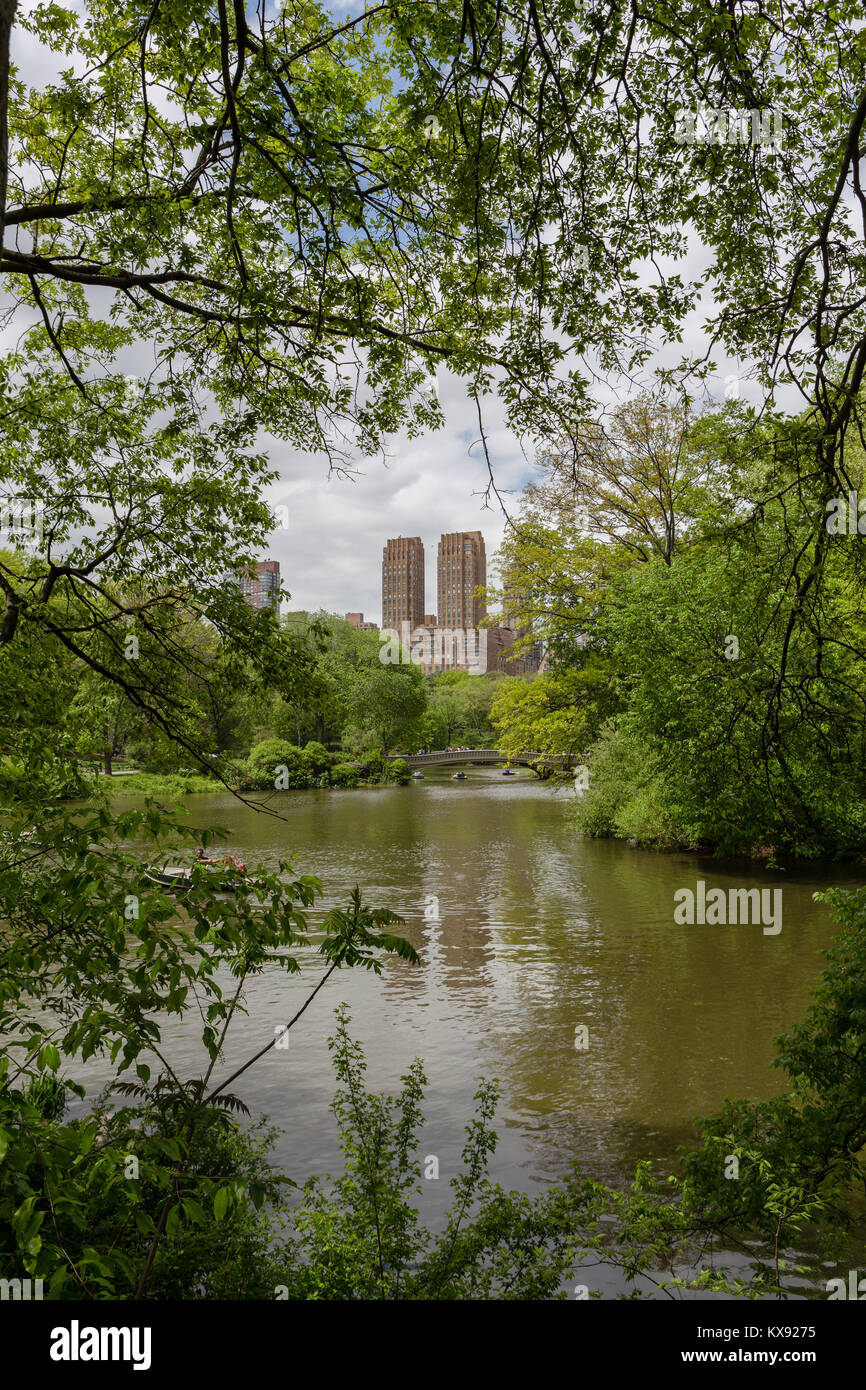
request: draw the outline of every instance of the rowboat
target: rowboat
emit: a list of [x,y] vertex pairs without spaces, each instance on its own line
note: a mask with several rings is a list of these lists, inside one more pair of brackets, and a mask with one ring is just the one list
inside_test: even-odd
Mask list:
[[[143,875],[145,881],[171,892],[183,892],[193,887],[193,876],[190,868],[183,866],[166,866],[159,868],[148,864]],[[203,867],[216,877],[221,891],[234,891],[233,873],[245,874],[246,866],[232,855],[228,854],[223,856],[209,858],[199,857],[196,862],[197,867]]]
[[192,877],[189,869],[177,866],[167,866],[161,869],[157,869],[149,865],[145,870],[143,876],[145,882],[174,892],[188,890],[192,885]]

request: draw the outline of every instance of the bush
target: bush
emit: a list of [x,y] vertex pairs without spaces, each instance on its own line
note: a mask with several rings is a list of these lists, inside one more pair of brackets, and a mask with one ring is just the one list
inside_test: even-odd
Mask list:
[[[248,760],[236,759],[228,766],[227,775],[233,788],[239,791],[246,791],[257,789],[261,775],[259,771],[251,767]],[[272,779],[270,785],[273,785]]]
[[[866,1091],[863,1053],[866,1030],[866,888],[850,892],[834,889],[813,896],[831,907],[843,926],[827,952],[827,965],[805,1018],[774,1040],[778,1055],[773,1064],[788,1076],[785,1091],[765,1101],[727,1098],[720,1114],[699,1121],[703,1142],[698,1149],[682,1150],[685,1173],[684,1204],[687,1215],[705,1229],[735,1233],[735,1240],[759,1241],[776,1256],[767,1274],[778,1283],[781,1264],[778,1253],[788,1241],[799,1246],[801,1229],[812,1225],[824,1257],[836,1263],[862,1228],[862,1195],[866,1170]],[[741,1166],[738,1182],[729,1181],[719,1153],[737,1155]],[[827,1270],[819,1268],[812,1273],[823,1283]]]
[[124,749],[125,757],[130,764],[147,773],[168,774],[181,772],[188,762],[188,752],[172,743],[158,731],[153,731],[149,736],[128,741]]
[[318,777],[329,771],[333,763],[337,761],[320,742],[308,741],[303,750],[303,757],[306,764],[313,776]]
[[347,764],[337,764],[331,770],[330,776],[331,784],[337,787],[353,787],[357,786],[359,779],[359,772],[354,766]]
[[289,1238],[283,1250],[273,1251],[286,1297],[298,1300],[380,1300],[565,1299],[563,1284],[574,1264],[582,1227],[596,1229],[602,1208],[598,1188],[573,1170],[562,1183],[533,1198],[489,1182],[488,1166],[498,1140],[491,1126],[496,1102],[496,1085],[482,1083],[476,1095],[476,1116],[466,1129],[462,1171],[450,1181],[455,1195],[442,1233],[436,1236],[421,1223],[418,1198],[423,1190],[417,1148],[426,1078],[417,1058],[403,1077],[403,1089],[398,1099],[369,1093],[364,1086],[365,1059],[361,1046],[347,1035],[348,1014],[344,1005],[337,1011],[338,1028],[329,1043],[340,1087],[332,1107],[340,1129],[346,1172],[327,1188],[314,1178],[305,1184],[302,1202],[288,1213]]
[[381,781],[405,784],[410,780],[410,770],[407,762],[403,759],[388,759],[383,761],[384,766],[381,775]]
[[662,775],[646,743],[622,721],[611,721],[604,727],[589,756],[590,771],[589,788],[575,804],[574,817],[579,829],[589,837],[611,837],[636,840],[640,844],[662,849],[697,849],[701,843],[700,827],[690,823],[680,808],[673,806]]
[[285,784],[289,789],[303,789],[315,784],[317,774],[313,771],[305,751],[284,740],[271,738],[262,741],[251,750],[248,761],[252,785],[259,789],[273,789],[277,778],[282,776],[281,787]]
[[29,1080],[23,1092],[25,1101],[34,1107],[44,1121],[59,1121],[64,1113],[67,1102],[67,1088],[52,1072],[45,1072]]
[[162,797],[169,797],[212,792],[220,789],[221,785],[217,780],[194,774],[190,775],[134,773],[128,776],[111,780],[110,787],[112,794],[148,795]]
[[248,760],[249,764],[253,767],[272,767],[282,763],[290,766],[302,758],[302,750],[286,740],[275,738],[268,738],[258,743],[251,749]]
[[[294,1186],[271,1166],[268,1156],[279,1134],[263,1119],[243,1130],[226,1116],[217,1115],[199,1129],[184,1179],[197,1194],[209,1217],[206,1221],[180,1223],[171,1236],[161,1241],[148,1284],[147,1298],[163,1300],[260,1300],[272,1298],[278,1275],[270,1250],[275,1211],[282,1198],[282,1185]],[[218,1222],[211,1218],[210,1185],[214,1183],[237,1184],[244,1193]],[[142,1248],[135,1250],[136,1263],[142,1259]]]
[[[17,1270],[23,1254],[15,1216],[17,1188],[39,1191],[50,1175],[55,1192],[52,1231],[66,1255],[45,1277],[47,1298],[132,1298],[146,1261],[166,1195],[166,1151],[178,1152],[178,1119],[161,1103],[109,1110],[102,1098],[93,1113],[63,1121],[64,1085],[45,1075],[32,1082],[23,1094],[6,1094],[4,1118],[11,1134],[12,1177],[0,1192],[0,1260],[4,1270]],[[273,1238],[273,1214],[288,1181],[271,1168],[267,1158],[276,1136],[264,1120],[243,1129],[224,1111],[199,1112],[191,1142],[184,1146],[183,1173],[174,1183],[182,1198],[161,1237],[146,1288],[149,1299],[262,1299],[272,1297],[276,1278],[269,1251]],[[224,1214],[214,1220],[214,1193],[231,1186],[233,1198]],[[126,1156],[132,1152],[140,1161],[140,1178],[134,1183],[123,1181]],[[36,1263],[42,1241],[35,1235],[30,1256],[23,1259],[24,1273],[44,1269]],[[40,1202],[33,1219],[37,1231],[45,1210]],[[66,1195],[58,1202],[57,1189],[62,1185]],[[66,1263],[74,1261],[78,1282]]]
[[[491,1126],[497,1098],[494,1083],[479,1086],[475,1118],[466,1128],[462,1171],[451,1180],[454,1196],[443,1233],[435,1235],[421,1222],[421,1166],[417,1150],[426,1077],[419,1059],[410,1064],[398,1099],[369,1093],[364,1086],[364,1051],[347,1035],[348,1016],[343,1005],[330,1046],[340,1087],[332,1107],[340,1130],[346,1171],[334,1184],[310,1178],[297,1201],[287,1201],[286,1189],[298,1186],[273,1168],[269,1156],[277,1136],[265,1120],[242,1128],[230,1111],[245,1108],[236,1096],[222,1096],[222,1105],[188,1108],[200,1082],[175,1085],[123,1083],[114,1089],[147,1097],[144,1104],[110,1110],[104,1096],[92,1114],[61,1122],[62,1084],[39,1079],[25,1095],[0,1092],[0,1111],[12,1137],[9,1154],[16,1180],[0,1190],[0,1261],[5,1269],[17,1269],[25,1237],[19,1189],[39,1194],[50,1173],[55,1193],[62,1184],[65,1200],[32,1215],[34,1254],[23,1261],[26,1273],[49,1272],[37,1233],[41,1223],[64,1252],[47,1282],[48,1298],[131,1298],[151,1257],[155,1256],[142,1294],[149,1299],[391,1299],[566,1298],[561,1285],[575,1262],[580,1236],[598,1230],[611,1195],[573,1172],[534,1198],[490,1183],[487,1169],[498,1140]],[[137,1182],[123,1180],[130,1154],[140,1162]],[[159,1228],[168,1195],[169,1216]]]
[[382,776],[385,760],[380,752],[376,750],[365,750],[358,759],[361,764],[361,775],[365,778],[371,780],[377,780]]
[[38,769],[31,763],[26,764],[16,757],[2,757],[0,761],[0,797],[13,803],[32,797],[47,800],[75,798],[86,796],[90,790],[90,784],[71,766],[57,759],[44,761]]

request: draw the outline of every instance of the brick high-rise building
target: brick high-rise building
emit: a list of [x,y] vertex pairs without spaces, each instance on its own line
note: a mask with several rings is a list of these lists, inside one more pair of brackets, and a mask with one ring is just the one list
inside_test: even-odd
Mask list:
[[244,597],[252,609],[259,610],[270,606],[279,615],[280,565],[278,561],[259,561],[254,567],[240,573],[236,577]]
[[473,593],[478,586],[486,586],[486,555],[483,537],[480,531],[443,534],[439,542],[437,568],[438,594],[438,622],[440,627],[465,630],[479,628],[486,615],[486,604]]
[[376,631],[377,628],[375,623],[365,621],[363,612],[347,612],[344,616],[345,621],[351,626],[356,629],[364,631]]
[[387,540],[383,550],[382,573],[382,630],[402,631],[402,623],[408,623],[410,632],[422,624],[424,616],[425,588],[424,547],[420,537],[398,538]]

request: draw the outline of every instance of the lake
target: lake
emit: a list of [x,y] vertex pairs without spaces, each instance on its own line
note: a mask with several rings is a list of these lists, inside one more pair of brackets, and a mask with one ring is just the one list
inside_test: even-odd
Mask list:
[[[366,1047],[370,1087],[393,1090],[413,1057],[423,1057],[429,1083],[421,1153],[439,1158],[440,1179],[424,1183],[423,1212],[436,1225],[445,1206],[479,1078],[499,1078],[499,1141],[491,1175],[507,1186],[533,1191],[578,1159],[589,1176],[624,1185],[641,1158],[673,1166],[677,1148],[693,1136],[692,1116],[714,1112],[728,1094],[761,1099],[782,1088],[785,1077],[770,1068],[774,1037],[804,1015],[834,926],[826,908],[811,901],[816,888],[861,882],[856,870],[824,866],[773,870],[759,864],[644,851],[617,842],[580,840],[569,819],[574,789],[540,784],[526,771],[509,779],[491,766],[467,770],[466,782],[454,782],[446,769],[404,787],[288,792],[269,799],[284,819],[261,814],[225,793],[187,797],[191,824],[229,829],[225,847],[253,864],[285,857],[324,883],[323,907],[343,904],[357,883],[367,903],[400,912],[422,965],[387,959],[381,978],[367,972],[337,971],[292,1032],[288,1050],[272,1050],[233,1086],[255,1114],[266,1112],[283,1133],[274,1159],[296,1181],[339,1168],[339,1149],[329,1105],[335,1085],[326,1043],[337,1002],[349,1002],[353,1033]],[[322,970],[310,952],[301,977],[274,972],[252,980],[247,993],[248,1014],[233,1024],[226,1052],[226,1076],[292,1016]],[[673,894],[700,879],[710,888],[782,888],[782,930],[768,935],[760,925],[676,925]],[[174,1069],[199,1075],[204,1064],[193,1019],[164,1029],[164,1047]],[[91,1091],[109,1074],[95,1061],[85,1068]],[[620,1286],[608,1271],[595,1279],[609,1293]]]

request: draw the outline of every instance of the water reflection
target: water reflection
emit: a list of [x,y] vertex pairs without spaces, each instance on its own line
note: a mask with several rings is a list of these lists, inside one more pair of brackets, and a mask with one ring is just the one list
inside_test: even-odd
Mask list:
[[[279,799],[285,822],[259,815],[225,795],[189,799],[191,822],[232,829],[227,847],[249,862],[291,856],[301,871],[322,878],[325,906],[342,905],[357,882],[369,904],[388,906],[406,917],[406,933],[423,958],[421,968],[393,959],[381,974],[338,972],[322,992],[286,1051],[273,1051],[243,1077],[243,1095],[253,1112],[267,1112],[283,1131],[277,1158],[294,1177],[332,1170],[340,1160],[329,1107],[333,1084],[326,1042],[337,1001],[349,1001],[354,1031],[367,1048],[370,1085],[393,1089],[414,1055],[423,1056],[430,1082],[422,1153],[438,1154],[441,1178],[424,1185],[425,1212],[434,1219],[446,1203],[479,1076],[500,1078],[500,1141],[493,1174],[505,1184],[526,1188],[580,1159],[590,1174],[609,1181],[627,1182],[639,1158],[673,1162],[677,1145],[689,1139],[692,1116],[715,1111],[727,1094],[765,1098],[781,1087],[783,1076],[769,1069],[773,1038],[803,1015],[823,964],[818,954],[833,930],[828,912],[810,899],[821,882],[856,880],[854,872],[791,871],[635,850],[621,844],[578,841],[567,819],[572,789],[556,792],[524,776],[504,781],[490,768],[453,783],[446,771],[404,788],[286,793]],[[783,887],[784,925],[776,937],[755,926],[677,926],[673,919],[674,892],[702,877],[712,886]],[[236,1067],[294,1013],[315,976],[287,977],[274,973],[252,981],[244,1016],[230,1036],[225,1066]],[[165,1046],[174,1066],[198,1073],[202,1064],[193,1023],[165,1028]],[[585,1051],[574,1047],[579,1025],[589,1032]],[[91,1090],[103,1080],[96,1064],[87,1068]],[[431,900],[438,900],[439,920],[430,920]]]

